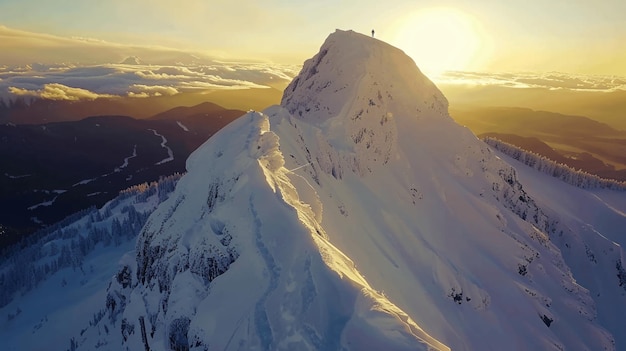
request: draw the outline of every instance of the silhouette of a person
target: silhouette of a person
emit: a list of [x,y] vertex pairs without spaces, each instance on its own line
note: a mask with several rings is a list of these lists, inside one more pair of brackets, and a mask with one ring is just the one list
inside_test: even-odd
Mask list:
[[374,38],[374,37],[375,32],[373,28],[371,32],[372,38]]

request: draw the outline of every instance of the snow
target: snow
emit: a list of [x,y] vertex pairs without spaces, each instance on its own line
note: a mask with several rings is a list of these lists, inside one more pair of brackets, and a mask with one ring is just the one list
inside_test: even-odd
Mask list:
[[182,122],[178,121],[176,121],[176,122],[180,128],[186,132],[189,132],[188,126],[187,128]]
[[[137,157],[137,145],[134,145],[132,154],[124,159],[123,163],[119,167],[115,167],[112,172],[107,173],[101,175],[94,178],[82,180],[72,185],[74,187],[81,185],[85,185],[101,178],[107,177],[112,174],[120,172],[128,166],[131,159]],[[165,141],[160,145],[168,150],[169,157],[155,164],[158,165],[173,160],[173,153],[171,149],[165,145],[167,141],[164,137],[159,134],[156,134],[156,131],[152,130],[156,135],[162,137]],[[132,175],[128,175],[126,179],[128,181],[132,179]]]
[[54,198],[48,201],[45,201],[28,207],[28,210],[33,210],[39,207],[51,206],[56,200],[58,196],[55,196]]
[[[626,245],[626,233],[623,228],[626,228],[626,197],[623,192],[604,190],[587,191],[564,183],[530,168],[518,166],[519,178],[527,187],[529,193],[537,200],[559,214],[562,221],[572,229],[576,228],[577,235],[559,239],[565,260],[571,268],[576,282],[589,290],[589,294],[594,300],[598,320],[611,332],[619,349],[626,349],[626,336],[623,332],[622,318],[626,313],[626,290],[623,286],[616,289],[615,266],[618,259],[623,263],[626,258],[623,249]],[[501,157],[514,164],[520,163],[501,154]]]
[[[223,349],[334,349],[344,346],[349,349],[366,334],[379,345],[386,345],[394,349],[448,349],[426,333],[392,303],[371,288],[350,260],[325,239],[326,235],[317,221],[321,214],[302,202],[291,180],[293,173],[285,168],[278,137],[271,129],[268,116],[252,111],[222,130],[190,156],[187,162],[188,173],[180,181],[173,195],[153,213],[138,239],[137,256],[138,282],[130,292],[114,287],[109,289],[109,294],[122,295],[127,304],[119,317],[132,322],[146,316],[147,329],[156,328],[157,332],[149,340],[150,349],[172,349],[172,340],[178,340],[180,346],[191,343]],[[136,333],[128,336],[127,345],[141,348],[142,338]],[[95,328],[84,333],[87,347],[97,340]],[[218,266],[205,266],[207,257],[215,257]],[[171,331],[186,325],[184,337]],[[313,189],[309,184],[309,198],[314,198]],[[384,323],[385,328],[378,331],[377,323]],[[108,339],[107,344],[115,344],[114,339]],[[398,335],[392,330],[404,330]]]
[[4,173],[5,176],[11,179],[19,179],[32,176],[30,175],[32,174],[16,175],[11,175],[7,173]]
[[135,158],[137,155],[137,145],[135,144],[133,148],[133,152],[132,155],[125,158],[123,164],[120,166],[115,168],[114,171],[115,172],[120,172],[120,171],[128,166],[130,159]]
[[[59,194],[50,200],[39,203],[28,207],[28,210],[33,210],[39,207],[46,206],[50,206],[55,202],[58,197],[58,195],[62,194],[66,192],[66,190],[53,190],[51,191],[43,190],[43,192],[48,193],[52,193]],[[37,192],[37,190],[34,191]]]
[[156,130],[152,129],[148,129],[154,133],[154,135],[159,137],[162,139],[161,146],[163,148],[167,151],[168,157],[167,157],[160,161],[154,164],[158,165],[166,163],[174,160],[174,157],[172,149],[167,146],[167,140],[164,135],[159,134]]
[[[138,237],[134,253],[127,255],[106,291],[99,290],[100,303],[89,306],[104,309],[107,315],[94,325],[85,324],[73,335],[81,348],[178,349],[263,350],[491,350],[495,349],[544,350],[626,350],[626,339],[621,318],[626,312],[626,288],[620,285],[616,263],[625,261],[626,199],[624,193],[575,188],[526,167],[494,151],[449,117],[446,98],[403,52],[383,42],[354,32],[339,30],[329,36],[317,55],[305,63],[301,72],[286,89],[281,104],[260,112],[250,111],[215,134],[187,158],[187,173],[178,183],[172,195],[153,212]],[[123,271],[130,272],[130,279],[121,279]]]
[[42,222],[38,217],[30,217],[30,219],[33,223],[38,224],[43,224],[43,220]]
[[8,324],[3,318],[0,327],[4,350],[42,350],[51,348],[54,344],[58,349],[68,349],[70,338],[80,331],[100,308],[106,296],[106,287],[117,268],[116,264],[109,264],[117,261],[124,253],[132,249],[132,243],[128,242],[119,247],[103,249],[89,256],[85,262],[85,267],[94,267],[94,272],[88,269],[86,273],[77,272],[69,268],[59,271],[48,279],[35,290],[13,303],[4,307],[2,311],[11,311],[19,307],[23,312]]
[[[103,176],[100,176],[99,177],[88,179],[82,180],[72,185],[72,187],[75,187],[80,185],[84,185],[94,181]],[[102,175],[104,176],[106,175]]]

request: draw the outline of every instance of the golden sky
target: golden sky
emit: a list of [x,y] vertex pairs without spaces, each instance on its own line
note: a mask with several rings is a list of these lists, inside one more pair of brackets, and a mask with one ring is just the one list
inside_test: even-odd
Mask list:
[[620,0],[591,1],[587,0],[552,1],[538,0],[516,1],[490,0],[426,0],[422,1],[324,0],[315,1],[259,0],[187,0],[174,2],[161,0],[71,0],[59,1],[37,0],[0,0],[0,63],[7,64],[52,61],[80,61],[85,54],[82,50],[86,47],[95,52],[111,48],[126,49],[133,47],[139,52],[147,47],[162,49],[170,48],[232,59],[260,60],[298,64],[315,53],[327,35],[337,29],[352,29],[366,34],[375,28],[377,37],[399,47],[409,54],[424,71],[434,73],[447,70],[486,71],[558,71],[572,73],[626,75],[626,26],[624,20],[626,1]]

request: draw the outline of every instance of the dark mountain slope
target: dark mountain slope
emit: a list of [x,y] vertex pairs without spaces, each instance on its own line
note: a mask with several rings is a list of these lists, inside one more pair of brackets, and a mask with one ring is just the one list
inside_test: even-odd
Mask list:
[[[70,214],[93,205],[99,206],[116,196],[119,191],[135,184],[156,180],[161,176],[185,171],[185,161],[189,154],[210,136],[244,112],[233,110],[228,110],[213,104],[211,113],[203,113],[202,118],[191,115],[182,115],[181,122],[175,119],[175,113],[170,114],[171,120],[140,120],[122,116],[106,116],[90,117],[79,121],[50,123],[39,125],[0,125],[0,224],[10,229],[18,229],[10,233],[28,233],[43,225],[55,222]],[[9,243],[16,238],[11,238],[3,237]]]

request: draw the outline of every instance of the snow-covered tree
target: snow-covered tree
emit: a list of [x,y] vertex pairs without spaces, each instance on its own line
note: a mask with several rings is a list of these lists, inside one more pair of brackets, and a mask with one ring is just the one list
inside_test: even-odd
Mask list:
[[590,174],[581,170],[576,170],[564,164],[558,163],[545,157],[492,137],[488,137],[482,140],[488,145],[514,159],[519,161],[528,166],[577,187],[585,189],[608,189],[622,191],[626,191],[626,182],[622,182],[615,180],[602,178],[596,175]]
[[[171,176],[161,178],[158,182],[146,183],[134,186],[121,192],[119,196],[109,202],[101,209],[92,207],[78,212],[25,238],[21,242],[3,250],[0,256],[0,307],[7,305],[17,293],[24,293],[34,288],[41,282],[60,270],[69,267],[83,271],[83,264],[86,257],[99,246],[120,245],[136,237],[157,204],[165,200],[173,190],[181,175],[177,173]],[[151,206],[142,205],[139,210],[136,204],[144,204],[150,201]],[[151,200],[153,196],[157,196],[157,201]]]

